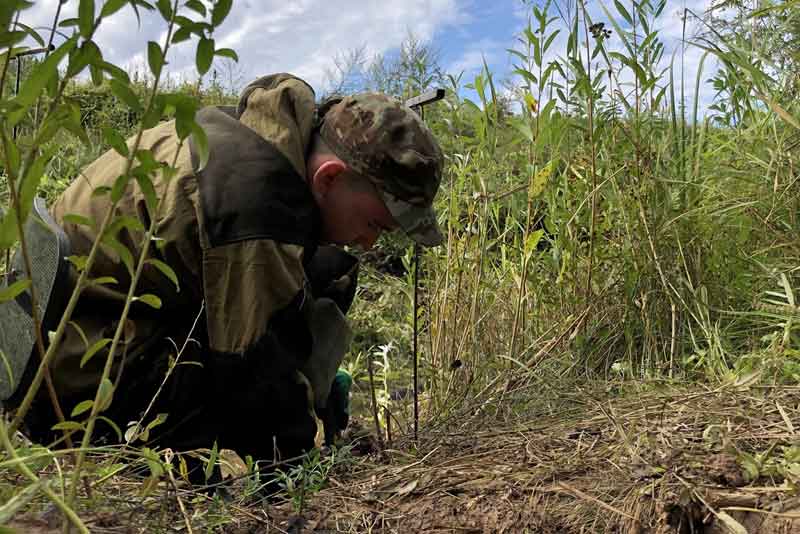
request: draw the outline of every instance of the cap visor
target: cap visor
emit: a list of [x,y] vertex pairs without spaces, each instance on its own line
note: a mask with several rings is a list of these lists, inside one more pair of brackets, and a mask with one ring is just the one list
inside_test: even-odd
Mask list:
[[417,206],[395,198],[388,194],[382,194],[384,201],[388,209],[397,223],[410,238],[421,245],[428,247],[438,246],[444,242],[444,238],[439,228],[435,211],[429,206]]

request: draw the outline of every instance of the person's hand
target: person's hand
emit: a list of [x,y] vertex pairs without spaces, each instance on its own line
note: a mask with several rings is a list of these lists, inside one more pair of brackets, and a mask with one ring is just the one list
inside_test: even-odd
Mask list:
[[313,298],[328,298],[334,301],[341,311],[345,315],[352,304],[356,291],[358,275],[358,260],[353,256],[334,246],[321,246],[317,251],[306,268],[306,273],[311,285]]

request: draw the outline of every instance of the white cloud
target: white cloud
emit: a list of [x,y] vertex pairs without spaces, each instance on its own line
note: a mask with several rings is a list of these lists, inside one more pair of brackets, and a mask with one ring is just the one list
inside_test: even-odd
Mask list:
[[[238,52],[244,83],[263,75],[274,72],[290,72],[302,77],[318,90],[322,90],[326,71],[337,53],[364,46],[369,54],[385,52],[400,46],[410,27],[419,39],[430,42],[441,29],[464,24],[463,0],[407,0],[400,2],[381,2],[366,0],[242,0],[236,2],[229,16],[214,36],[218,47],[230,47]],[[131,68],[142,66],[147,40],[159,40],[165,27],[157,13],[143,13],[140,28],[132,10],[128,6],[100,26],[96,39],[107,60]],[[39,0],[31,10],[24,11],[22,21],[38,28],[43,35],[47,34],[46,27],[51,24],[59,0]],[[189,77],[194,61],[194,49],[190,41],[177,46],[169,56],[169,72],[180,77]],[[74,1],[64,4],[61,19],[75,16],[78,2]]]
[[468,80],[483,68],[483,61],[486,60],[487,64],[491,65],[502,59],[506,53],[502,42],[492,39],[482,39],[469,45],[458,58],[445,68],[447,71],[455,75],[464,72],[464,78]]

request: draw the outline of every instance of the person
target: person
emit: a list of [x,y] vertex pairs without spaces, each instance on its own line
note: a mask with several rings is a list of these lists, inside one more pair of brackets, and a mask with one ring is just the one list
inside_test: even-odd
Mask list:
[[[292,458],[314,447],[318,416],[323,421],[327,436],[340,429],[341,414],[329,413],[327,401],[351,336],[345,316],[355,295],[358,261],[339,247],[352,244],[368,250],[382,233],[400,228],[422,245],[435,246],[443,241],[432,205],[441,180],[443,156],[435,137],[414,112],[394,99],[374,92],[332,99],[317,106],[313,89],[294,75],[283,73],[262,77],[245,88],[237,107],[206,107],[195,118],[208,135],[208,162],[203,166],[194,137],[180,143],[173,120],[142,133],[141,147],[150,149],[157,162],[173,163],[178,172],[170,178],[157,172],[152,182],[162,198],[158,212],[151,208],[139,183],[132,180],[119,201],[116,215],[125,218],[104,236],[89,278],[112,277],[116,283],[87,285],[50,369],[57,394],[67,415],[81,401],[93,398],[105,364],[107,345],[83,363],[88,348],[113,337],[132,276],[125,258],[139,258],[145,229],[155,220],[155,238],[147,245],[150,261],[145,264],[135,294],[157,294],[162,306],[155,310],[145,298],[133,302],[111,376],[115,387],[112,404],[102,414],[123,430],[143,416],[145,426],[163,412],[167,418],[147,435],[150,442],[180,450],[217,446],[267,461]],[[97,238],[96,225],[80,224],[67,215],[78,214],[99,224],[112,203],[108,191],[125,170],[126,158],[112,149],[88,166],[51,207],[52,216],[68,235],[73,255],[87,255]],[[33,437],[51,437],[55,416],[43,387],[25,421]],[[118,440],[112,426],[98,421],[97,429],[103,439]],[[170,266],[178,278],[177,286],[159,269],[158,260]],[[135,162],[134,172],[149,165],[145,157]],[[74,269],[69,278],[74,286],[78,274]]]

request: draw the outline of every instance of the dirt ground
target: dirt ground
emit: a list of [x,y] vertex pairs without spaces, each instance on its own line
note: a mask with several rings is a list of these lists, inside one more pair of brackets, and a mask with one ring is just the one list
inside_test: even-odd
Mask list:
[[666,387],[646,393],[631,392],[609,401],[595,396],[598,392],[574,392],[559,400],[550,414],[535,414],[524,424],[507,427],[483,420],[480,431],[457,430],[425,437],[421,450],[413,459],[387,450],[382,461],[375,460],[338,480],[311,499],[302,514],[307,532],[504,532],[559,533],[563,532],[680,533],[761,533],[800,532],[800,500],[795,496],[800,470],[797,429],[800,424],[800,388],[752,388],[730,387],[696,390]]
[[[800,532],[800,500],[795,489],[800,476],[800,387],[755,387],[686,388],[663,386],[606,393],[595,390],[572,391],[535,407],[519,409],[513,425],[479,416],[421,433],[419,447],[401,439],[385,449],[361,456],[350,466],[335,468],[324,489],[305,498],[301,508],[279,499],[248,504],[205,497],[184,489],[151,496],[144,500],[126,492],[124,480],[111,486],[116,509],[81,513],[93,532],[246,532],[527,533],[766,533]],[[56,532],[57,514],[24,517],[7,526],[20,532]],[[236,482],[228,490],[236,495]]]

